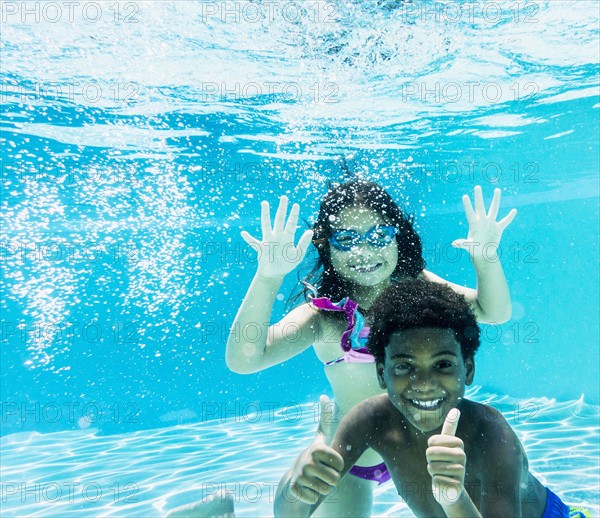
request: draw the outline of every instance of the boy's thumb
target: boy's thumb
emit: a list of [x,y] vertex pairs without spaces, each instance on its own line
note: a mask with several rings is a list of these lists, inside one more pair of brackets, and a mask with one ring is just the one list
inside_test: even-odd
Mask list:
[[335,420],[335,403],[330,400],[328,396],[324,395],[320,395],[320,410],[319,431],[325,435],[329,440],[333,436]]

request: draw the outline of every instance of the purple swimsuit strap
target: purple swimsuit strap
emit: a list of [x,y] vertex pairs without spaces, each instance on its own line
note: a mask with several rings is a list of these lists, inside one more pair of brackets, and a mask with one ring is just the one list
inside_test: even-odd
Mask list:
[[390,480],[391,476],[384,462],[380,464],[375,466],[366,467],[358,466],[353,466],[349,471],[349,473],[362,479],[376,481],[380,485]]
[[347,318],[348,322],[346,329],[342,335],[341,344],[342,349],[346,352],[350,351],[352,347],[350,338],[356,325],[356,316],[355,314],[358,307],[357,303],[349,298],[344,299],[337,305],[325,296],[320,298],[313,298],[311,302],[316,307],[322,310],[338,312],[344,312]]
[[375,361],[374,357],[370,353],[367,347],[357,349],[352,349],[344,353],[344,355],[336,359],[326,363],[323,365],[327,366],[335,364],[342,362],[349,363],[374,363]]

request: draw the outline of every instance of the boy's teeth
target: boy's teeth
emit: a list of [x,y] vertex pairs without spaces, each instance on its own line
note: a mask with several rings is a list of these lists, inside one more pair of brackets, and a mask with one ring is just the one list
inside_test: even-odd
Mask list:
[[416,401],[418,400],[411,400],[412,403],[416,406],[422,407],[425,408],[432,408],[436,406],[440,403],[441,399],[436,399],[434,400],[422,400]]

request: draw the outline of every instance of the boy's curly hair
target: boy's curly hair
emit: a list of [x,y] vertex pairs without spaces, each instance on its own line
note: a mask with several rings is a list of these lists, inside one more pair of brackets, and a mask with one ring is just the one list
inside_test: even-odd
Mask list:
[[392,334],[399,331],[427,327],[451,329],[461,348],[463,360],[472,359],[480,344],[480,331],[473,313],[466,299],[446,285],[417,279],[395,283],[378,297],[371,308],[374,319],[367,344],[370,351],[377,361],[383,363],[385,356],[385,349],[389,343]]

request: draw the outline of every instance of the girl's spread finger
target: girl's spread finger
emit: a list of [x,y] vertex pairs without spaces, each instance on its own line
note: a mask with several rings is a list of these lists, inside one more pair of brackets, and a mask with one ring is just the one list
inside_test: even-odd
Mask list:
[[288,199],[286,196],[281,196],[279,205],[276,213],[274,225],[273,230],[277,233],[283,231],[284,227],[285,220],[285,216],[287,211]]
[[463,195],[462,199],[466,217],[468,224],[470,225],[476,220],[476,216],[472,206],[471,201],[468,195]]
[[496,188],[494,191],[493,197],[488,214],[489,218],[494,220],[495,221],[497,217],[499,209],[501,193],[500,189]]
[[268,201],[262,201],[261,204],[261,227],[263,238],[271,234],[271,230],[270,211],[270,207]]
[[285,226],[285,232],[292,234],[294,234],[296,230],[299,214],[299,204],[293,204],[290,213],[287,223]]
[[486,214],[482,191],[481,186],[476,186],[474,190],[475,206],[475,211],[478,217],[485,217]]

